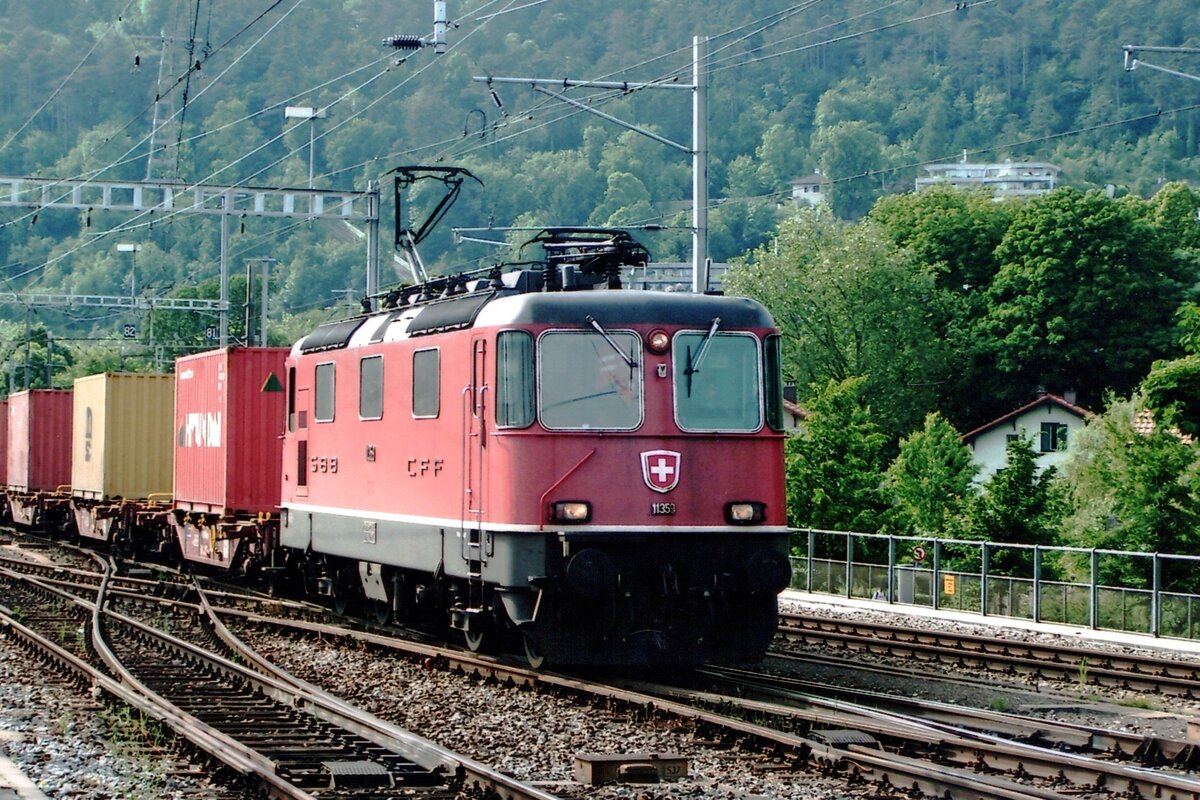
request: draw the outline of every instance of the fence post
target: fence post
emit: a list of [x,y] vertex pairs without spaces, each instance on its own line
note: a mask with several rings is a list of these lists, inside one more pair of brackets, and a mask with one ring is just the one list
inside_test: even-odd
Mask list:
[[1094,630],[1098,629],[1099,605],[1098,599],[1099,565],[1099,554],[1094,547],[1090,552],[1090,576],[1089,599],[1089,627]]
[[888,556],[887,579],[887,602],[892,604],[895,600],[895,581],[896,559],[896,543],[894,535],[889,534],[888,539]]
[[981,546],[981,587],[980,591],[981,609],[980,613],[984,616],[988,615],[988,598],[989,594],[988,585],[988,581],[990,550],[989,541],[984,541]]
[[1160,554],[1156,552],[1152,556],[1152,584],[1150,634],[1155,637],[1160,637],[1161,617],[1161,594],[1162,568]]
[[941,577],[940,573],[941,549],[941,538],[934,538],[932,574],[931,579],[931,592],[932,608],[937,611],[940,607],[940,598],[941,590],[940,583]]
[[853,533],[847,531],[846,536],[846,554],[845,577],[845,597],[849,599],[852,595],[853,559]]
[[812,528],[807,529],[807,557],[806,580],[805,591],[809,593],[813,592],[813,574],[814,562],[815,540],[815,534]]
[[1033,621],[1036,623],[1041,621],[1041,569],[1042,563],[1041,559],[1042,555],[1040,545],[1034,545],[1033,554],[1033,590],[1032,607]]

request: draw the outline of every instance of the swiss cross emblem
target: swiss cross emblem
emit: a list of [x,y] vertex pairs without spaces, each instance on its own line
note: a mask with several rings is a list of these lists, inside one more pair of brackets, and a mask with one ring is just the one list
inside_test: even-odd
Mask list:
[[664,450],[645,451],[640,454],[643,477],[646,484],[652,490],[663,493],[673,490],[679,482],[681,456],[679,452]]

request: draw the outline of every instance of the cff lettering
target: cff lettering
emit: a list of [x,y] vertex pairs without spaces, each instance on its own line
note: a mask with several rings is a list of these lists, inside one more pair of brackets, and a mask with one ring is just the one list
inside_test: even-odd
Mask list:
[[222,416],[220,412],[213,413],[193,412],[186,415],[178,439],[180,447],[221,447]]

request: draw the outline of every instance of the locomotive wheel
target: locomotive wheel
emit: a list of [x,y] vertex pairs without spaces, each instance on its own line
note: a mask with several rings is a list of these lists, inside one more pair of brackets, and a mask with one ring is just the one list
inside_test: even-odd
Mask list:
[[354,610],[357,592],[357,570],[351,565],[344,565],[337,570],[334,580],[332,602],[335,612],[339,615],[345,615],[349,612]]
[[370,599],[370,605],[375,621],[380,625],[387,625],[391,619],[392,611],[391,604],[387,601],[383,601],[375,599]]
[[479,622],[474,630],[464,630],[463,632],[466,645],[471,652],[478,653],[487,652],[493,649],[492,647],[494,640],[494,629],[489,625],[485,625]]
[[524,634],[522,637],[524,645],[525,657],[532,669],[542,669],[546,662],[546,658],[540,647],[536,644],[528,634]]

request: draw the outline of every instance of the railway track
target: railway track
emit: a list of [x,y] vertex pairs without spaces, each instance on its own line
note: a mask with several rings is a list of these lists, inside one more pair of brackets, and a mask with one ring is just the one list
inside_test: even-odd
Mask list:
[[848,620],[787,613],[781,615],[780,635],[791,641],[820,645],[839,650],[910,658],[923,662],[973,668],[1006,674],[1019,674],[1047,680],[1102,686],[1190,699],[1200,699],[1200,661],[1190,662],[1089,648],[1022,641],[956,632],[951,633],[857,620]]
[[[744,697],[752,697],[760,689],[770,696],[795,692],[826,699],[836,699],[913,718],[1060,750],[1090,754],[1151,768],[1166,767],[1189,773],[1200,771],[1200,743],[1183,739],[1142,734],[1133,732],[916,698],[752,670],[712,667],[698,672],[718,680],[737,682]],[[808,662],[809,658],[775,654],[772,660]],[[940,677],[939,681],[960,682],[955,678]]]
[[125,703],[167,727],[215,760],[243,786],[273,797],[289,798],[398,797],[453,798],[479,792],[502,798],[549,800],[554,796],[514,780],[487,767],[385,723],[269,666],[218,625],[217,633],[240,663],[104,607],[113,599],[106,596],[110,575],[101,580],[93,600],[58,587],[43,577],[22,574],[6,566],[0,573],[22,602],[20,611],[0,608],[0,621],[6,630],[74,674],[80,682]]
[[[211,621],[208,636],[224,640],[226,647],[243,650],[223,621],[300,631],[305,635],[341,638],[398,651],[436,668],[451,669],[559,693],[569,692],[691,722],[703,738],[736,740],[775,759],[784,769],[838,776],[852,786],[902,787],[931,797],[992,799],[1130,796],[1200,800],[1200,786],[1195,777],[1142,766],[1195,768],[1196,751],[1183,742],[1142,738],[1078,726],[1055,725],[992,713],[974,717],[958,707],[862,695],[781,681],[761,673],[728,671],[697,674],[700,679],[721,683],[704,688],[622,683],[532,671],[512,663],[428,643],[403,641],[385,633],[356,630],[322,620],[324,609],[267,599],[270,614],[261,613],[264,600],[234,592],[213,593],[217,608],[194,587],[183,593],[173,585],[156,593],[145,584],[128,584],[110,602],[136,608],[177,607],[202,609]],[[186,696],[176,704],[203,722],[201,712],[228,700],[239,716],[255,697],[295,691],[301,693],[267,715],[262,725],[272,737],[296,724],[282,713],[310,705],[317,689],[287,675],[268,680],[260,676],[273,668],[247,654],[238,657],[249,683],[232,689],[218,683],[209,702],[189,706]],[[175,672],[179,663],[201,659],[194,651],[211,647],[185,643],[171,654],[151,656],[138,679],[149,687],[178,685],[190,679]],[[94,582],[94,575],[54,572],[36,578],[63,593]],[[143,652],[159,652],[136,633],[112,647],[118,661]],[[315,774],[312,761],[291,766],[279,752],[272,761],[275,774]],[[135,620],[112,612],[104,614],[105,626],[139,628]],[[287,741],[268,738],[260,748],[287,747]],[[341,760],[361,763],[368,758],[341,752]],[[57,620],[58,629],[79,624],[77,620]],[[343,702],[328,698],[333,705],[349,710]],[[327,746],[325,761],[337,755]]]
[[[966,709],[955,719],[949,706],[938,720],[928,705],[915,717],[914,706],[881,710],[818,697],[807,698],[807,712],[798,706],[795,687],[763,686],[763,674],[726,672],[722,691],[706,691],[655,683],[598,681],[529,670],[464,653],[439,653],[380,634],[348,631],[320,623],[278,620],[238,611],[237,615],[254,624],[292,627],[324,636],[342,635],[373,645],[437,658],[442,666],[635,706],[693,722],[714,738],[736,738],[771,753],[796,770],[812,769],[845,777],[852,784],[864,782],[913,788],[929,796],[952,798],[1056,798],[1106,795],[1110,789],[1134,796],[1196,800],[1200,797],[1200,782],[1193,776],[1142,768],[1128,760],[1161,764],[1173,760],[1186,767],[1197,755],[1186,743],[1145,738],[1063,725],[1054,731],[1055,741],[1045,739],[1051,726],[1012,717],[1000,736],[987,727],[997,727],[996,716],[987,725],[977,720],[975,729],[965,725]],[[777,721],[769,725],[746,721],[768,717]],[[1040,743],[1033,731],[1034,724],[1044,729]],[[754,700],[745,696],[760,691]]]

